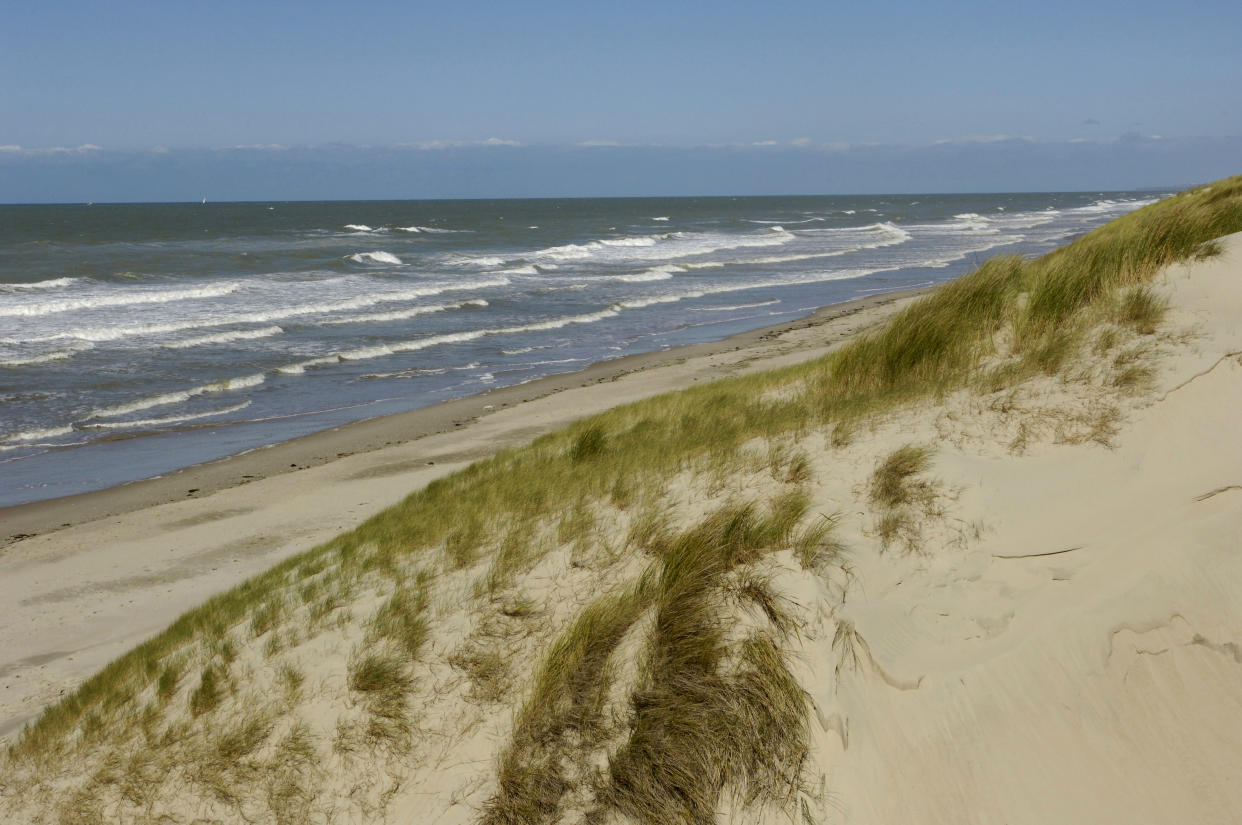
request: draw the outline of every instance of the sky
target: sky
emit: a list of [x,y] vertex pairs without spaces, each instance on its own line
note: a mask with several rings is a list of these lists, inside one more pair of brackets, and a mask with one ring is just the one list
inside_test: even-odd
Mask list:
[[[953,146],[951,190],[1062,188],[1062,179],[1088,175],[1081,188],[1163,186],[1242,172],[1242,58],[1235,42],[1242,25],[1242,3],[1212,0],[1180,5],[1133,0],[1014,2],[682,2],[374,2],[364,5],[317,2],[61,2],[9,4],[0,13],[0,201],[187,199],[209,182],[217,199],[404,196],[415,197],[634,194],[702,194],[706,183],[736,194],[780,193],[798,185],[863,187],[849,191],[916,191],[945,177],[933,168]],[[323,178],[318,189],[296,178],[299,173]],[[480,169],[491,170],[495,183],[479,182]]]

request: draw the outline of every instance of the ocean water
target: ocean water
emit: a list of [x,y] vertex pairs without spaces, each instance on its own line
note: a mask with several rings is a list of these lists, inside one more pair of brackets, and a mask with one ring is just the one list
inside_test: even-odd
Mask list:
[[0,206],[0,506],[104,488],[353,421],[415,408],[629,354],[714,339],[806,315],[821,305],[955,278],[995,253],[1039,254],[1162,195],[1108,192],[968,195]]

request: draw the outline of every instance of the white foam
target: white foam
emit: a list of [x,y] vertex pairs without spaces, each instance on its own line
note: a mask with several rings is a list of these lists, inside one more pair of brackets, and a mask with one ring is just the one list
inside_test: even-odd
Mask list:
[[658,237],[644,236],[640,237],[629,237],[613,239],[601,239],[598,243],[610,247],[648,247],[653,246],[657,243]]
[[1066,210],[1070,213],[1085,214],[1096,214],[1112,212],[1121,212],[1130,211],[1155,202],[1157,198],[1120,201],[1109,199],[1102,199],[1091,204]]
[[507,274],[529,276],[540,275],[539,269],[533,265],[528,265],[511,269],[498,270],[496,274]]
[[54,438],[74,432],[74,427],[70,426],[63,426],[59,427],[23,431],[8,435],[3,438],[4,443],[34,441],[50,438]]
[[956,221],[944,223],[942,228],[950,228],[963,229],[975,233],[995,234],[1000,231],[993,223],[992,219],[981,216],[976,213],[964,213],[954,216]]
[[223,415],[241,410],[251,405],[251,401],[247,400],[240,403],[221,409],[204,412],[159,418],[113,422],[99,422],[82,426],[86,429],[115,429],[158,426]]
[[79,352],[93,348],[89,343],[33,356],[4,359],[0,360],[0,367],[13,367],[47,363],[70,358]]
[[656,217],[649,218],[653,221],[662,222],[666,222],[671,219],[667,216],[656,216]]
[[189,300],[199,300],[220,297],[234,293],[241,287],[237,282],[187,289],[151,290],[140,291],[127,289],[115,291],[120,294],[103,294],[81,298],[69,298],[38,302],[0,305],[0,316],[18,316],[33,317],[78,310],[90,310],[108,307],[115,307]]
[[238,390],[260,385],[266,380],[266,376],[260,373],[231,379],[227,379],[184,390],[152,396],[125,404],[92,410],[84,419],[89,420],[100,418],[113,418],[160,406],[182,403],[193,397],[213,393]]
[[452,266],[478,266],[487,267],[503,265],[507,259],[495,256],[477,256],[477,257],[457,255],[451,255],[445,259],[445,263]]
[[371,232],[375,231],[372,227],[362,224],[348,224],[343,227],[347,229],[358,232]]
[[583,245],[570,244],[545,248],[535,253],[536,255],[557,260],[578,260],[591,257],[594,252],[591,244]]
[[56,289],[62,289],[84,281],[84,279],[71,277],[64,277],[49,280],[27,283],[6,283],[0,284],[0,292],[23,292]]
[[349,259],[359,263],[375,263],[395,265],[399,265],[403,263],[401,259],[391,253],[381,250],[365,252],[358,253],[348,256]]
[[742,258],[730,260],[716,260],[683,262],[679,265],[689,269],[711,269],[731,266],[776,264],[797,261],[836,257],[865,250],[874,249],[904,244],[913,237],[909,232],[890,223],[879,223],[861,227],[848,227],[802,230],[805,234],[816,237],[829,236],[839,238],[849,245],[833,250],[756,258]]
[[901,244],[910,240],[912,236],[907,230],[890,222],[879,222],[862,226],[848,227],[837,227],[799,230],[802,235],[810,237],[820,237],[825,236],[846,238],[861,249],[873,249]]
[[406,309],[387,312],[347,316],[330,319],[320,322],[326,325],[337,325],[382,322],[412,318],[420,315],[452,310],[467,307],[488,307],[488,301],[481,299],[473,299],[466,301],[448,304],[429,305],[413,307]]
[[1055,219],[1059,212],[1044,212],[1015,213],[1011,215],[1001,215],[993,219],[994,223],[1007,229],[1018,229],[1031,228],[1049,223]]
[[398,231],[413,233],[444,234],[466,232],[470,230],[459,230],[422,226],[409,226],[407,227],[398,227]]
[[619,276],[615,279],[624,282],[647,282],[671,279],[676,273],[683,273],[687,271],[685,267],[671,264],[654,267],[643,272]]
[[661,304],[678,302],[690,298],[701,297],[708,293],[701,291],[692,291],[683,293],[662,295],[628,300],[615,303],[612,307],[620,309],[636,309]]
[[73,329],[30,340],[39,341],[70,339],[98,342],[111,341],[194,329],[255,323],[265,323],[310,315],[329,315],[339,312],[366,308],[377,304],[409,300],[437,295],[448,292],[482,289],[509,285],[509,278],[494,277],[484,279],[397,290],[392,292],[357,296],[339,301],[308,304],[284,308],[157,324],[144,324],[128,326]]
[[615,305],[600,311],[499,328],[486,328],[432,336],[336,353],[280,367],[277,372],[293,375],[302,374],[310,367],[339,363],[344,360],[361,360],[416,351],[445,344],[467,342],[490,336],[559,329],[571,325],[592,323],[620,314],[621,308]]
[[541,331],[557,329],[573,325],[594,323],[618,315],[620,311],[613,306],[605,310],[573,316],[564,317],[541,322],[537,322],[495,330],[493,334],[509,334],[533,331]]
[[255,340],[282,334],[285,330],[278,326],[270,326],[265,328],[246,330],[236,330],[164,343],[163,347],[171,349],[186,349],[201,346],[206,346],[244,340]]
[[535,366],[570,363],[580,362],[588,359],[585,358],[567,358],[565,359],[559,359],[543,360],[527,362],[523,362],[520,366]]
[[753,308],[758,308],[780,303],[780,299],[772,299],[772,300],[755,303],[718,307],[708,307],[692,308],[692,311],[711,312],[717,312],[732,311]]
[[654,235],[596,240],[583,244],[572,244],[547,248],[534,253],[538,258],[559,261],[597,258],[618,261],[683,259],[728,249],[781,245],[796,238],[781,227],[769,227],[768,233],[758,234],[698,233],[674,232]]
[[[773,225],[777,231],[783,231],[783,224],[796,225],[815,222],[821,222],[826,219],[822,217],[812,217],[802,220],[791,221],[787,220],[775,220],[747,219],[745,222],[763,225]],[[853,214],[851,212],[846,214]]]

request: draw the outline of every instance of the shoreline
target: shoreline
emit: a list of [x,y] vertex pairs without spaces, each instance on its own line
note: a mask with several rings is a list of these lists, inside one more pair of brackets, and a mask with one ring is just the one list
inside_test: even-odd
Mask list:
[[721,340],[599,362],[583,370],[543,378],[412,411],[373,418],[134,483],[0,509],[0,600],[10,608],[0,629],[0,742],[9,741],[47,706],[108,663],[167,626],[189,608],[345,531],[430,483],[500,451],[612,407],[731,375],[774,368],[818,357],[879,324],[935,286],[879,294],[821,308],[803,318],[742,333]]
[[321,465],[343,458],[454,431],[494,412],[571,389],[611,381],[630,374],[752,346],[796,329],[810,328],[875,307],[932,291],[935,285],[882,293],[822,307],[801,318],[734,334],[717,341],[682,345],[648,353],[638,353],[598,362],[578,370],[546,376],[519,384],[496,388],[422,408],[365,419],[182,468],[161,475],[94,490],[0,508],[0,551],[17,542],[94,520],[121,515],[160,504],[207,496],[218,491]]

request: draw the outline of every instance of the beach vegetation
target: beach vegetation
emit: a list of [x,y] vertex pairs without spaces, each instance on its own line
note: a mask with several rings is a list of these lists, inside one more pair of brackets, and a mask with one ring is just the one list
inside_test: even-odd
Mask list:
[[1145,284],[1128,289],[1121,297],[1118,309],[1118,320],[1123,324],[1128,326],[1141,335],[1151,335],[1155,333],[1168,309],[1167,301],[1159,297]]
[[930,462],[931,450],[926,446],[905,445],[892,453],[879,463],[872,475],[869,494],[872,502],[880,507],[893,508],[912,503],[926,496],[927,484],[914,478],[926,470]]
[[222,669],[213,663],[202,670],[198,685],[189,696],[189,707],[192,715],[196,717],[214,710],[220,703],[224,690],[224,678]]

